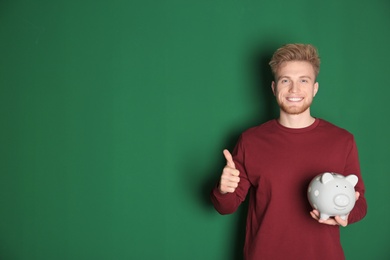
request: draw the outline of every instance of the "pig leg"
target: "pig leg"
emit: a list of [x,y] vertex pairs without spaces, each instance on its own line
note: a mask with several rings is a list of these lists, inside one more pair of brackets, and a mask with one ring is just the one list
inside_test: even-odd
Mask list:
[[346,220],[346,215],[342,215],[339,217],[343,220]]
[[327,220],[330,216],[328,214],[320,213],[320,219],[323,220]]

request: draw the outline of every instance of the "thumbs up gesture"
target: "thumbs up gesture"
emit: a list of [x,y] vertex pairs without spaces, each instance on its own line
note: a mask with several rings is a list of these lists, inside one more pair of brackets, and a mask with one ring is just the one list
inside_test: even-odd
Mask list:
[[224,155],[226,160],[226,165],[223,170],[222,173],[219,185],[219,190],[221,194],[232,193],[236,191],[234,190],[238,187],[238,183],[240,182],[239,174],[239,172],[236,168],[231,154],[226,148],[223,152]]

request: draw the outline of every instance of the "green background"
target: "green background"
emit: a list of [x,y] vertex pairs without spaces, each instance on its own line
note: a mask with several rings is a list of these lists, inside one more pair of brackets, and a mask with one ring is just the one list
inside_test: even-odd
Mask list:
[[389,235],[390,193],[389,156],[390,36],[390,2],[386,0],[283,1],[279,0],[257,1],[181,1],[177,0],[157,1],[94,0],[90,1],[1,0],[0,5],[0,168],[0,259],[241,259],[245,213],[245,205],[233,215],[221,216],[214,210],[209,200],[209,191],[218,179],[224,163],[222,148],[231,149],[242,131],[276,116],[277,111],[270,87],[272,79],[267,63],[274,50],[283,44],[293,42],[311,43],[317,46],[321,55],[320,90],[312,107],[313,114],[347,129],[354,134],[359,148],[362,172],[367,187],[368,214],[364,220],[342,229],[342,242],[348,259],[390,259]]

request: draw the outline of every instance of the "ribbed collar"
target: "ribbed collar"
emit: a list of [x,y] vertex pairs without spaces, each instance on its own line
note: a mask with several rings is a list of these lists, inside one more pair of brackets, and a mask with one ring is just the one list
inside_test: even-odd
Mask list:
[[279,123],[277,119],[274,119],[274,125],[280,129],[286,132],[297,134],[307,132],[312,130],[316,128],[319,124],[321,120],[317,118],[315,118],[315,120],[310,126],[302,128],[289,128],[284,126]]

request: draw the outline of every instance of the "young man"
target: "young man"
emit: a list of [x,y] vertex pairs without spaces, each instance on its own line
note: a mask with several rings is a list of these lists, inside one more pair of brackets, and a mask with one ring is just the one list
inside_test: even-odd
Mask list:
[[[365,190],[360,171],[357,148],[352,134],[324,120],[313,117],[310,112],[311,104],[320,87],[316,80],[320,62],[317,51],[312,45],[296,44],[288,44],[278,49],[274,54],[270,63],[275,80],[272,84],[272,89],[281,110],[279,118],[250,129],[242,134],[232,154],[228,150],[223,151],[227,163],[223,170],[218,184],[211,193],[211,199],[217,211],[222,214],[233,213],[249,193],[249,198],[244,255],[246,260],[259,259],[264,260],[291,259],[296,260],[331,259],[336,260],[345,258],[340,242],[339,226],[346,226],[362,219],[366,214],[367,206],[364,194]],[[323,172],[333,172],[345,175],[356,174],[359,180],[355,188],[357,202],[345,221],[338,216],[324,221],[319,219],[319,212],[311,208],[306,195],[308,185],[313,177]]]

